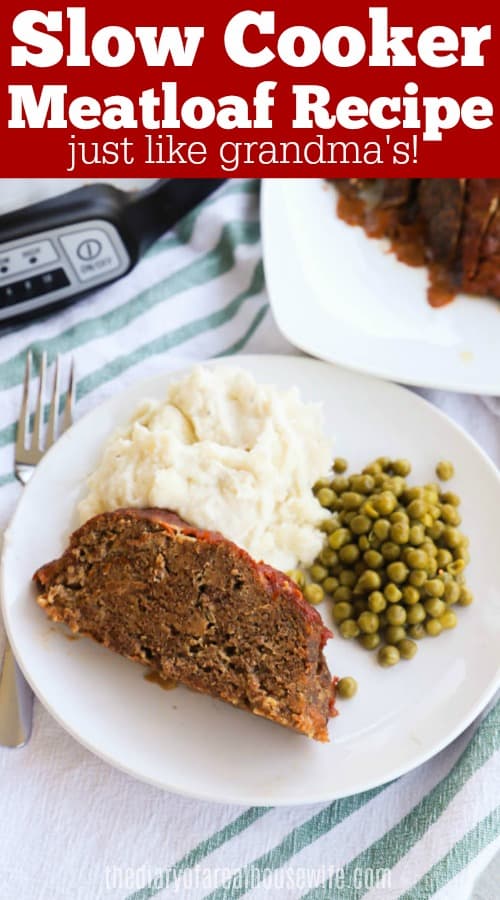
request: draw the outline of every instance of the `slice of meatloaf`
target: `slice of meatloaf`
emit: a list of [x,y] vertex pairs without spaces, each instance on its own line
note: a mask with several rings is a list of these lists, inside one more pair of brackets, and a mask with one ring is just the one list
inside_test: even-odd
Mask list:
[[322,650],[331,633],[291,579],[269,566],[257,562],[222,535],[193,528],[168,511],[126,509],[95,516],[74,533],[62,557],[40,568],[33,576],[40,590],[37,601],[51,619],[66,623],[74,633],[84,634],[127,658],[145,664],[162,678],[171,679],[319,740],[328,741],[327,722],[334,713],[334,684]]

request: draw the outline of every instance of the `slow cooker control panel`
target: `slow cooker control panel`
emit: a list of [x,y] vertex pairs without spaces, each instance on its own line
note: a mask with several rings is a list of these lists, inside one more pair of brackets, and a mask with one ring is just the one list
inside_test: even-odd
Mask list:
[[118,230],[109,221],[96,219],[51,229],[26,238],[20,238],[7,244],[0,244],[0,320],[8,318],[14,314],[38,309],[82,293],[121,276],[131,267],[131,259]]

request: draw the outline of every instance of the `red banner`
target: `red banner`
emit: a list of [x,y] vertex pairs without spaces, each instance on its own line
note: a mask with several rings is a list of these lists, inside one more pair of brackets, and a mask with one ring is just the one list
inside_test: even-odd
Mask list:
[[136,6],[115,2],[36,8],[5,0],[0,11],[2,34],[0,104],[2,177],[228,177],[357,176],[494,177],[500,175],[497,109],[500,90],[500,13],[493,1],[464,6],[451,1],[425,7],[393,2],[376,4],[266,3],[229,2],[210,8],[196,0],[173,6],[145,1]]

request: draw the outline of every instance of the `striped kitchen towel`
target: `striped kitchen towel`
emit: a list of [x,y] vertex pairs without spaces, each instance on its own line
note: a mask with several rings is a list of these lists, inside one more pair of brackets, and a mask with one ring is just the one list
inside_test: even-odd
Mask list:
[[[21,751],[0,750],[0,900],[145,900],[153,897],[225,900],[269,898],[423,900],[499,900],[500,886],[492,876],[475,889],[475,881],[500,849],[500,704],[494,704],[461,736],[429,762],[387,785],[327,804],[279,808],[241,808],[198,801],[164,793],[111,768],[75,742],[37,703],[33,737]],[[232,179],[162,239],[126,278],[47,318],[0,333],[0,526],[6,526],[20,492],[12,473],[13,444],[26,349],[75,356],[78,373],[78,416],[134,381],[199,360],[241,352],[294,353],[275,327],[266,291],[259,226],[259,182]],[[500,457],[498,407],[479,398],[420,391],[471,432],[498,464]]]

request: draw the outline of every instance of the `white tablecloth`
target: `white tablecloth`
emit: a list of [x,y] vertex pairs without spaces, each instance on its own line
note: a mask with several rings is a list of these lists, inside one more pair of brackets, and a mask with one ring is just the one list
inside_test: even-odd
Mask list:
[[[70,738],[37,702],[32,739],[23,750],[0,749],[0,900],[133,900],[152,897],[227,898],[356,898],[470,900],[476,878],[500,848],[500,705],[494,705],[450,746],[421,767],[381,790],[321,805],[270,809],[246,809],[198,801],[162,792],[111,768]],[[78,373],[78,417],[112,393],[143,377],[209,357],[241,351],[294,353],[275,327],[266,292],[259,232],[258,182],[233,180],[161,240],[125,279],[50,317],[0,333],[0,493],[1,527],[7,524],[21,489],[12,476],[13,441],[26,348],[75,356]],[[497,464],[500,460],[499,401],[436,391],[420,391],[472,434]],[[322,885],[328,865],[344,874],[336,887]],[[494,900],[491,870],[476,898]],[[370,887],[375,868],[389,870],[381,889]]]

